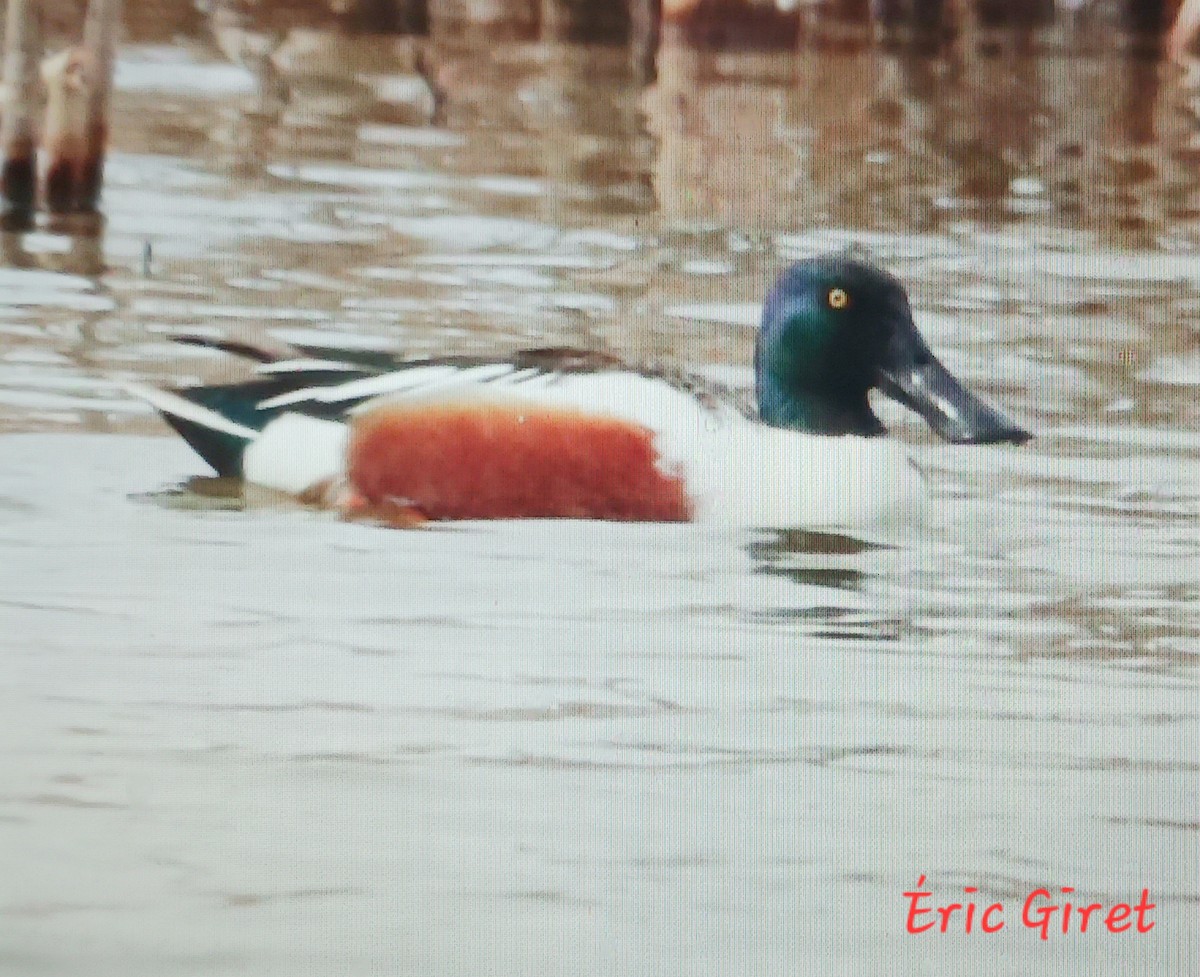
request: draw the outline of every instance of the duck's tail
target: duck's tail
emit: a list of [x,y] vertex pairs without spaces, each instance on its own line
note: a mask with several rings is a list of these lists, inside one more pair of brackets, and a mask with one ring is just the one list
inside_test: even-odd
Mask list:
[[217,392],[222,388],[197,388],[179,393],[131,382],[124,385],[126,391],[150,404],[220,476],[241,478],[243,452],[258,437],[259,429],[242,423],[204,403],[206,396]]
[[[285,405],[271,406],[271,400],[309,388],[343,383],[372,375],[376,370],[361,364],[326,358],[318,359],[297,358],[298,348],[293,346],[276,349],[240,341],[202,335],[182,334],[171,337],[182,344],[217,350],[258,362],[259,376],[242,382],[165,390],[133,382],[124,384],[126,391],[150,404],[221,477],[244,478],[243,455],[267,424],[289,408]],[[314,404],[305,406],[305,412],[318,417],[335,417],[343,407]]]

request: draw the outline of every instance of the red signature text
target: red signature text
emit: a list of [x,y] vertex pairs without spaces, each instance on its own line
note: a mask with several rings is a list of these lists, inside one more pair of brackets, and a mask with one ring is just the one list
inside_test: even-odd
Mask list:
[[[1156,924],[1149,914],[1157,905],[1151,902],[1148,889],[1143,889],[1140,901],[1133,905],[1123,902],[1107,905],[1101,902],[1079,903],[1070,900],[1074,887],[1062,886],[1057,896],[1046,888],[1033,889],[1022,902],[1019,917],[1014,914],[1014,922],[1038,933],[1041,940],[1048,940],[1052,933],[1085,933],[1103,930],[1114,934],[1129,931],[1144,934],[1153,929]],[[937,905],[932,902],[932,891],[923,891],[927,876],[921,875],[915,890],[903,893],[909,903],[906,921],[907,932],[911,934],[930,932],[996,933],[1007,927],[1004,902],[978,903],[973,899],[979,887],[964,886],[964,900]]]

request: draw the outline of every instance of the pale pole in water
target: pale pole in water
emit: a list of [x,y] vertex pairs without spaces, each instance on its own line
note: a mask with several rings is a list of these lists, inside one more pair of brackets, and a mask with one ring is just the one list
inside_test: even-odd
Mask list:
[[44,196],[48,209],[58,212],[90,212],[95,210],[100,193],[108,131],[107,117],[112,81],[116,35],[121,23],[122,0],[90,0],[81,43],[48,60],[41,68],[48,93],[42,141],[43,158],[41,166]]
[[36,0],[9,0],[7,14],[3,77],[4,81],[3,118],[0,128],[0,196],[7,216],[27,220],[32,211],[36,195],[35,158],[36,135],[33,118],[34,108],[40,97],[38,66],[41,54],[41,22]]
[[1170,56],[1177,59],[1184,56],[1200,32],[1200,0],[1183,0],[1177,14],[1175,22],[1168,37],[1167,49]]

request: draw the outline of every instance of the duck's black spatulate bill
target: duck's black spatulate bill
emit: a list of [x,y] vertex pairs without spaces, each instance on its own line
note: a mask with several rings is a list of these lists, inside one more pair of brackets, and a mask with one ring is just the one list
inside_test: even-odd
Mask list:
[[1024,443],[1032,437],[1030,433],[968,391],[935,357],[913,324],[910,313],[906,310],[897,319],[885,363],[881,366],[878,387],[885,394],[920,415],[937,435],[951,443],[966,444]]

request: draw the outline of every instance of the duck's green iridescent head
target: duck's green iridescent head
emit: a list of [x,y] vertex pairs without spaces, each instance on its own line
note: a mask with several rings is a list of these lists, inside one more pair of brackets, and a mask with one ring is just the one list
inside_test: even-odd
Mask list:
[[918,413],[940,437],[955,443],[1025,442],[1031,435],[971,394],[936,359],[916,329],[905,290],[894,277],[863,262],[840,256],[802,260],[782,274],[766,299],[755,357],[757,394],[762,418],[768,424],[823,434],[878,435],[885,430],[869,406],[868,393],[874,387]]

